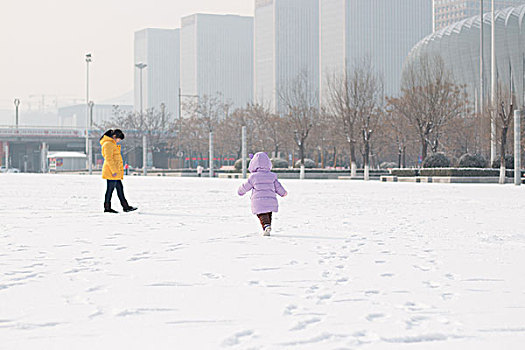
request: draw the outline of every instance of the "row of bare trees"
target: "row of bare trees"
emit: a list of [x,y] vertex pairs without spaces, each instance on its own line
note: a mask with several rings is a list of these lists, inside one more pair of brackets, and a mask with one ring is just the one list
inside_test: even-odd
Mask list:
[[[288,165],[303,164],[311,158],[318,167],[349,167],[353,176],[361,166],[366,179],[369,175],[369,169],[378,167],[383,163],[399,167],[414,166],[435,152],[444,152],[454,159],[466,153],[488,154],[490,111],[483,113],[484,118],[474,112],[465,87],[455,83],[454,78],[440,56],[422,56],[405,67],[402,79],[401,93],[394,97],[384,96],[383,79],[366,58],[340,72],[335,72],[327,78],[327,88],[323,101],[319,101],[319,94],[311,86],[307,74],[303,73],[288,84],[279,88],[277,105],[252,104],[236,109],[220,95],[195,98],[183,104],[184,118],[176,120],[162,108],[158,111],[152,109],[142,113],[123,113],[116,109],[113,120],[101,127],[118,127],[133,131],[129,138],[131,147],[140,148],[142,135],[148,136],[150,146],[159,152],[166,152],[172,159],[187,160],[177,166],[194,167],[199,161],[207,166],[209,132],[213,132],[217,166],[232,163],[223,159],[238,159],[241,155],[241,127],[247,126],[249,152],[265,151],[274,157],[293,161]],[[503,164],[508,147],[507,138],[512,119],[513,104],[508,102],[510,93],[503,89],[498,107],[501,152]]]

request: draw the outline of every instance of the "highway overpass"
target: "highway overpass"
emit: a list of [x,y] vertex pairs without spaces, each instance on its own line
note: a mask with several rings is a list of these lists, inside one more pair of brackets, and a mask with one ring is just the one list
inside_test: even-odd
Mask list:
[[[3,167],[7,165],[10,168],[16,168],[23,172],[47,172],[47,156],[48,152],[61,151],[68,151],[85,152],[85,130],[68,128],[24,127],[0,127],[0,161]],[[90,134],[90,138],[98,140],[99,132],[97,131]]]

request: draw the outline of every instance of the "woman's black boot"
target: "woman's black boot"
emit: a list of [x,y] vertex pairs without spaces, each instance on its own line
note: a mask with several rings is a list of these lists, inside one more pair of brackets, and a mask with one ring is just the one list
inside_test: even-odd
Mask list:
[[123,201],[121,202],[123,209],[123,211],[126,212],[131,212],[137,210],[137,208],[130,206],[127,201]]
[[111,208],[111,203],[104,203],[104,212],[109,213],[118,213],[118,212],[112,209]]

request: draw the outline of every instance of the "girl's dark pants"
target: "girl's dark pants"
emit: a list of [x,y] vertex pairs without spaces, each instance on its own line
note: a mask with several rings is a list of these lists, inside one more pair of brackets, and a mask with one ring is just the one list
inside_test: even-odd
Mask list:
[[120,201],[123,206],[127,206],[127,202],[125,197],[124,194],[122,182],[121,180],[107,180],[107,190],[105,196],[105,203],[111,203],[111,200],[114,189],[116,189],[117,193],[118,196]]
[[272,220],[272,213],[270,212],[271,213],[267,213],[259,214],[257,215],[264,230],[267,226],[271,226]]

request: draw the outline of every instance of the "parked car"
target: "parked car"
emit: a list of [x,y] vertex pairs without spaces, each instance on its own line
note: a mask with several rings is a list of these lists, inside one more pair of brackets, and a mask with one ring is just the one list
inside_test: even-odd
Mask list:
[[11,168],[7,169],[6,168],[5,166],[1,166],[0,169],[0,173],[20,173],[20,170],[15,168]]

